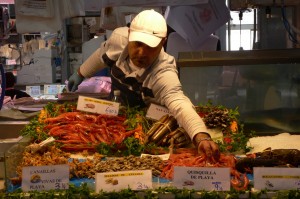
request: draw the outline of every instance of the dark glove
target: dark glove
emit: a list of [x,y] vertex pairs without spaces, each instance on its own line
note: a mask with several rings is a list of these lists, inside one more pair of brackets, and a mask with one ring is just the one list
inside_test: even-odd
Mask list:
[[81,76],[76,72],[74,73],[73,73],[71,77],[69,79],[68,83],[68,87],[69,91],[74,92],[78,89],[79,84],[83,81],[84,78]]

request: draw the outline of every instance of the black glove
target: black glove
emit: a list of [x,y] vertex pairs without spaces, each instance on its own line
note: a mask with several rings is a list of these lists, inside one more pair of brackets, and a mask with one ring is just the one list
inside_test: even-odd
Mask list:
[[81,76],[76,72],[74,73],[73,73],[71,77],[69,79],[68,83],[68,87],[69,91],[74,92],[77,90],[79,85],[80,85],[84,78]]

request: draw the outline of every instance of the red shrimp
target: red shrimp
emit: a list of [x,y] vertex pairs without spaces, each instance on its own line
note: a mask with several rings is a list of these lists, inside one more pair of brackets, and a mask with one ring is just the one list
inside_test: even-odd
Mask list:
[[108,142],[110,142],[110,139],[106,129],[106,127],[102,126],[96,131],[101,134],[102,138]]
[[95,138],[99,141],[104,143],[109,144],[109,141],[108,141],[103,138],[101,133],[95,132],[94,131]]
[[236,160],[235,156],[231,155],[229,155],[221,154],[220,157],[219,162],[223,164],[223,165],[227,167],[234,168],[236,164]]
[[[114,125],[110,127],[113,128],[113,129],[118,131],[122,133],[125,133],[126,131],[125,127],[123,125],[117,124],[119,125]],[[140,130],[142,129],[136,129],[136,131]]]
[[118,144],[122,143],[125,138],[125,135],[120,133],[113,133],[111,134],[113,139],[112,141],[116,144]]
[[96,124],[102,125],[106,126],[106,119],[101,115],[100,114],[97,118]]
[[196,157],[192,163],[194,165],[200,166],[204,166],[206,163],[205,164],[206,158],[205,156],[199,156],[197,157]]
[[88,114],[81,114],[76,116],[79,120],[91,123],[95,123],[97,121],[97,117],[96,115]]
[[62,123],[52,123],[54,124],[49,124],[45,126],[44,125],[44,130],[51,130],[53,128],[63,125]]
[[173,179],[174,173],[174,167],[171,168],[171,169],[167,171],[165,177],[168,179]]
[[76,120],[74,119],[78,116],[77,115],[83,114],[80,112],[65,112],[67,113],[63,113],[56,117],[51,118],[47,118],[43,121],[46,123],[50,123],[65,122],[66,120],[69,121]]
[[90,131],[91,129],[90,125],[87,123],[78,123],[74,124],[74,129],[82,131]]
[[76,139],[72,140],[73,139],[70,139],[66,140],[56,140],[56,142],[62,143],[69,144],[73,143],[76,144],[79,143],[77,144],[82,143],[84,142],[81,140]]
[[88,139],[87,136],[84,135],[84,133],[80,132],[79,135],[82,140],[86,143],[91,143],[91,140]]
[[73,133],[71,134],[65,135],[61,137],[62,139],[69,140],[82,140],[78,134]]
[[160,175],[160,177],[165,178],[166,178],[167,174],[171,169],[172,171],[173,166],[170,162],[168,165],[164,167]]
[[240,186],[240,180],[236,177],[234,176],[231,180],[231,185],[234,187],[236,187]]
[[48,131],[48,135],[54,135],[56,131],[62,128],[61,126],[56,126],[52,128],[51,128],[49,132]]
[[95,135],[91,133],[89,135],[90,137],[92,142],[96,144],[99,143],[95,137]]
[[52,130],[52,129],[48,132],[48,136],[49,135],[57,137],[61,137],[61,136],[69,134],[71,131],[68,130],[63,128],[59,128]]
[[91,123],[90,126],[92,129],[98,129],[102,127],[101,125],[95,123]]
[[134,129],[129,131],[124,132],[125,136],[125,137],[129,137],[133,135],[137,130],[138,129]]
[[246,174],[242,174],[242,180],[240,176],[234,176],[232,180],[231,179],[231,184],[234,189],[238,191],[245,190],[247,190],[249,184],[249,180]]

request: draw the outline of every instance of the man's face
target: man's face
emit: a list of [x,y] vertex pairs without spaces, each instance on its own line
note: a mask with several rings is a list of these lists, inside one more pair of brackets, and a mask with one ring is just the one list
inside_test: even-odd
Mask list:
[[155,61],[159,54],[162,48],[164,43],[164,39],[162,39],[162,40],[158,46],[153,48],[141,42],[135,41],[129,42],[128,44],[128,48],[129,56],[134,65],[141,68],[146,68],[148,67]]

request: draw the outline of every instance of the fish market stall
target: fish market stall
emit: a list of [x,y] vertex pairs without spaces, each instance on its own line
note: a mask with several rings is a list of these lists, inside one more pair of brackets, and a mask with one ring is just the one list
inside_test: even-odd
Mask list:
[[[30,140],[27,146],[23,146],[23,150],[19,150],[21,146],[12,149],[8,151],[6,163],[7,173],[7,188],[12,190],[20,186],[23,167],[27,166],[57,164],[70,164],[70,179],[93,179],[96,172],[102,172],[138,169],[151,169],[153,177],[160,178],[160,182],[171,183],[173,170],[183,157],[187,158],[185,164],[192,166],[206,166],[206,159],[198,157],[196,151],[186,135],[184,129],[179,128],[176,121],[172,116],[164,116],[161,120],[157,121],[146,119],[144,110],[121,110],[119,116],[110,116],[83,112],[76,110],[75,105],[71,103],[57,104],[50,103],[41,112],[38,117],[32,120],[22,131],[22,135]],[[208,106],[199,109],[199,114],[223,114],[224,120],[228,127],[222,129],[236,129],[238,125],[235,120],[230,127],[231,119],[235,119],[235,115],[227,116],[227,108],[215,108]],[[220,161],[218,167],[230,167],[234,170],[234,156],[232,155],[223,153]],[[241,144],[233,147],[232,150],[245,150],[246,136]],[[157,155],[166,154],[168,158],[162,159]],[[155,156],[141,156],[141,154],[149,154]],[[159,129],[159,123],[161,131],[153,130],[153,128]],[[17,162],[15,157],[22,157]],[[223,121],[219,121],[217,125],[221,125]],[[48,143],[46,142],[51,138],[54,138]],[[239,179],[239,174],[236,170],[236,174]],[[105,161],[100,161],[104,158],[108,159]],[[214,108],[215,112],[209,110]],[[43,146],[43,142],[47,143]],[[15,155],[16,151],[19,155]],[[84,160],[83,162],[78,159]]]
[[[100,173],[134,170],[151,170],[153,184],[151,194],[155,195],[158,188],[165,194],[172,189],[173,195],[184,192],[189,196],[198,196],[202,194],[238,194],[249,199],[253,185],[253,167],[257,166],[284,167],[297,167],[299,163],[299,152],[291,142],[297,138],[292,135],[286,134],[268,137],[258,137],[249,132],[245,132],[239,122],[237,110],[228,109],[222,106],[216,106],[209,104],[197,107],[197,111],[204,119],[210,129],[219,129],[222,133],[222,137],[215,140],[220,144],[221,156],[219,161],[213,162],[203,156],[198,155],[193,145],[185,134],[184,130],[178,127],[175,120],[170,116],[165,116],[156,121],[145,117],[145,110],[129,109],[123,107],[117,116],[113,116],[77,111],[75,102],[61,103],[50,103],[42,110],[38,116],[30,121],[21,132],[24,138],[8,150],[5,156],[5,185],[9,196],[22,188],[22,171],[24,167],[47,165],[59,165],[64,164],[69,165],[70,190],[86,189],[95,196],[108,193],[95,193],[95,174]],[[174,170],[177,166],[184,167],[209,168],[230,168],[231,180],[231,191],[222,192],[214,192],[186,189],[178,189],[173,186]],[[278,140],[289,137],[290,147],[282,148],[280,144],[274,145]],[[222,117],[216,123],[209,118]],[[130,194],[137,195],[136,191],[129,189]],[[145,189],[142,194],[150,194]],[[188,181],[186,187],[191,186]],[[268,146],[272,148],[265,150]],[[167,126],[166,130],[161,130]],[[280,161],[275,161],[276,157]]]
[[[39,85],[32,93],[43,91],[49,99],[39,99],[27,98],[10,101],[5,108],[0,111],[0,135],[16,137],[8,143],[0,143],[4,148],[0,156],[0,169],[3,181],[0,187],[0,198],[252,198],[300,198],[300,155],[299,134],[300,130],[299,107],[300,103],[299,64],[299,50],[286,41],[274,42],[279,44],[278,50],[244,50],[241,45],[239,51],[221,51],[220,42],[224,47],[231,42],[230,28],[237,25],[228,23],[233,19],[224,3],[218,0],[202,1],[160,1],[155,9],[164,12],[168,27],[168,45],[160,52],[171,54],[174,50],[174,81],[164,81],[171,85],[176,85],[180,92],[169,92],[183,94],[180,98],[189,98],[189,106],[178,111],[193,110],[193,118],[201,117],[211,136],[198,140],[203,144],[209,142],[218,145],[220,150],[219,158],[210,157],[200,153],[187,133],[188,121],[180,123],[163,107],[159,107],[163,113],[160,117],[154,118],[149,116],[150,107],[144,108],[128,108],[110,96],[112,82],[110,78],[98,76],[102,70],[93,77],[84,79],[77,92],[66,92],[67,79],[72,80],[71,73],[81,79],[87,77],[80,68],[88,57],[86,50],[95,52],[103,40],[110,44],[111,30],[128,25],[139,9],[118,7],[126,3],[131,6],[137,2],[120,1],[102,2],[103,8],[97,7],[96,17],[89,17],[83,5],[83,1],[65,1],[27,1],[16,5],[39,5],[39,9],[51,4],[51,9],[37,16],[32,12],[17,11],[18,21],[18,31],[25,34],[22,39],[31,39],[24,43],[17,41],[15,46],[6,48],[18,50],[15,65],[5,65],[6,69],[18,72],[19,86],[24,87],[31,83],[29,90]],[[243,28],[250,28],[251,36],[257,37],[262,47],[269,48],[263,40],[270,24],[275,24],[276,18],[271,19],[273,23],[242,25],[241,17],[248,8],[239,10],[240,34]],[[137,66],[125,52],[120,54],[126,58],[125,68],[130,72],[128,82],[123,81],[125,87],[140,79]],[[120,60],[106,60],[106,53],[100,60],[113,65],[112,68],[120,64]],[[294,9],[287,9],[289,17],[294,16]],[[285,31],[275,31],[284,33],[275,38],[287,38]],[[75,2],[81,2],[75,12],[68,12],[78,6]],[[114,77],[121,71],[111,70]],[[174,102],[174,95],[169,95],[168,100]],[[136,83],[131,91],[137,90],[135,86],[143,87]],[[39,17],[53,14],[53,20],[48,17]],[[186,120],[191,114],[182,114]],[[9,31],[2,36],[11,37]],[[128,92],[133,102],[135,96]],[[203,47],[214,51],[202,51]],[[256,19],[266,18],[260,14]],[[30,30],[39,33],[27,34]],[[177,74],[180,78],[180,85],[177,81]],[[10,24],[15,29],[15,21]],[[256,27],[262,32],[257,34]],[[155,85],[161,89],[167,87]],[[215,44],[208,44],[205,39]],[[143,2],[135,6],[143,6]],[[39,25],[33,23],[34,18]],[[187,3],[193,6],[183,6]],[[102,45],[108,47],[113,45]]]

